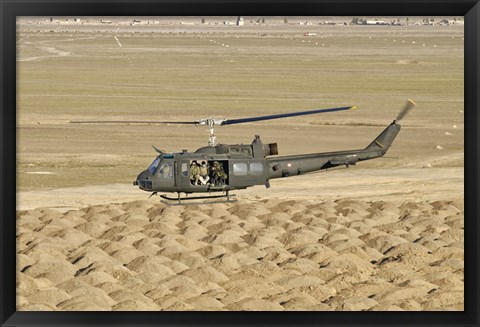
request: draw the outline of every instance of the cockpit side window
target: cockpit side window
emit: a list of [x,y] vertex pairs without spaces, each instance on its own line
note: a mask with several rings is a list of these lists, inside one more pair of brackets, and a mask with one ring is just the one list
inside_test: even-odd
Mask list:
[[160,166],[159,172],[159,176],[161,176],[165,178],[173,178],[173,162],[163,162]]
[[160,161],[160,159],[158,156],[152,163],[149,167],[148,169],[149,171],[152,175],[155,174],[156,171]]

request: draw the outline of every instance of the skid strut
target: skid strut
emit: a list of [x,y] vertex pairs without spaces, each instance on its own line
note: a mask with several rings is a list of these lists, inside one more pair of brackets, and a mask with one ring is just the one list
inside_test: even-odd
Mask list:
[[[171,202],[175,201],[177,205],[181,205],[182,201],[203,200],[213,199],[226,198],[226,200],[220,202],[234,202],[238,200],[231,198],[235,196],[235,194],[230,194],[229,191],[225,191],[225,194],[220,195],[198,196],[190,197],[184,196],[186,197],[181,197],[180,192],[177,192],[177,197],[170,197],[164,194],[160,195],[160,197],[166,200],[161,202],[168,204],[173,204],[168,202],[166,201],[172,201]],[[218,202],[213,202],[216,203]]]

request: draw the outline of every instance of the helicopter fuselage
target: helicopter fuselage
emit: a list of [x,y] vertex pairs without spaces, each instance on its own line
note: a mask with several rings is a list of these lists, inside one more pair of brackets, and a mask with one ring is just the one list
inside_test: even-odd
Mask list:
[[277,143],[263,144],[258,134],[251,144],[228,145],[222,144],[200,148],[194,152],[183,151],[179,153],[160,153],[149,168],[140,173],[134,183],[141,189],[150,192],[170,192],[185,193],[220,192],[247,188],[256,185],[264,185],[268,188],[270,179],[294,176],[343,165],[347,166],[356,164],[357,162],[381,157],[385,154],[400,130],[400,126],[395,120],[368,146],[364,149],[300,155],[278,156]]

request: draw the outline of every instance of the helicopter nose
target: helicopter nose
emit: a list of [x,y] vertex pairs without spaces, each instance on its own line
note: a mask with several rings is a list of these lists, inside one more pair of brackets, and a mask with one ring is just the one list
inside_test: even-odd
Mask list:
[[144,171],[138,175],[137,179],[133,182],[133,185],[137,186],[141,189],[146,191],[150,191],[153,189],[152,180],[151,181],[152,176],[148,170],[146,170]]

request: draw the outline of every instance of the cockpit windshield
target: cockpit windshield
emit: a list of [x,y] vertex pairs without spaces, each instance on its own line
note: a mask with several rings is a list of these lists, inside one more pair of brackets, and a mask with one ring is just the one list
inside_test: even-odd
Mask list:
[[154,175],[157,169],[161,159],[159,158],[161,157],[157,157],[152,163],[149,167],[148,169],[151,174]]

